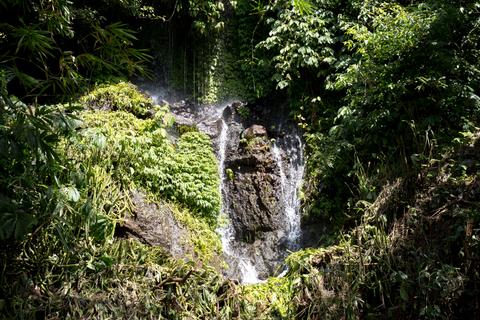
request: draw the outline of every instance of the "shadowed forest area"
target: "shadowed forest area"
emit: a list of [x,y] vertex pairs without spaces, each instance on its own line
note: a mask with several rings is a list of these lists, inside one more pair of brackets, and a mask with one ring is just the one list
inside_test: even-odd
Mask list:
[[[476,0],[291,0],[0,0],[0,319],[480,319],[480,2]],[[254,281],[246,281],[245,270],[261,271]]]

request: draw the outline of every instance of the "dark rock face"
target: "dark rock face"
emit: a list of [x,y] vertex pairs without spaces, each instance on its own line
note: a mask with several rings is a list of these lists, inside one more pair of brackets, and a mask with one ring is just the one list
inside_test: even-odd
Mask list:
[[193,256],[193,248],[186,240],[189,236],[187,230],[177,222],[171,210],[166,206],[160,204],[148,202],[145,198],[145,194],[138,191],[133,191],[131,197],[134,207],[134,213],[135,215],[133,219],[126,219],[121,226],[117,226],[116,235],[121,237],[134,238],[150,246],[161,246],[174,257],[181,258],[188,256]]
[[225,109],[224,116],[229,127],[227,148],[226,153],[225,168],[232,170],[234,178],[226,182],[225,202],[236,233],[236,237],[243,241],[254,242],[256,233],[277,230],[281,224],[280,218],[283,210],[279,196],[281,193],[278,169],[273,159],[266,129],[263,125],[254,124],[249,126],[236,112],[237,106],[232,106]]
[[280,228],[283,207],[279,197],[281,188],[276,166],[272,159],[268,142],[262,140],[262,142],[250,148],[242,148],[235,150],[227,157],[226,167],[232,170],[234,174],[234,178],[227,183],[228,193],[228,200],[230,215],[233,224],[237,235],[241,240],[250,242],[255,240],[255,234],[259,232],[273,231]]
[[[224,191],[224,204],[232,224],[236,241],[234,245],[236,253],[242,253],[244,257],[249,257],[254,265],[259,278],[263,279],[274,273],[283,259],[286,251],[286,235],[284,231],[284,211],[279,170],[272,153],[272,145],[269,139],[269,133],[264,125],[260,124],[263,119],[255,119],[260,123],[253,123],[247,119],[242,119],[236,111],[238,106],[232,105],[225,109],[223,117],[228,125],[228,138],[226,151],[225,168],[233,172],[233,178],[225,180]],[[237,264],[233,261],[230,265],[229,273],[233,276],[241,274]]]

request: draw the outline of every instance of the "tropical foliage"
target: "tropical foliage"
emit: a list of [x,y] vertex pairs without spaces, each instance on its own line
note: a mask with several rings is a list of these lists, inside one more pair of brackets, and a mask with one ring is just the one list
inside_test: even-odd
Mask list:
[[349,204],[353,209],[356,201],[348,202],[348,197],[371,201],[377,196],[384,182],[397,177],[415,173],[421,163],[436,152],[441,153],[444,144],[461,135],[475,130],[480,105],[478,95],[479,80],[478,68],[479,54],[478,41],[478,3],[473,2],[456,5],[442,1],[421,2],[406,6],[399,3],[373,1],[345,4],[332,1],[312,1],[306,10],[279,1],[276,5],[284,8],[271,20],[272,28],[267,38],[258,44],[259,50],[266,50],[271,53],[272,78],[278,89],[288,90],[295,116],[304,128],[308,149],[309,183],[307,187],[308,195],[320,200],[308,203],[311,212],[333,218],[335,211],[342,211],[347,207],[338,207],[339,203]]
[[[79,100],[95,105],[110,106],[118,112],[93,111],[82,113],[85,129],[74,141],[70,139],[68,144],[75,148],[67,153],[75,157],[80,165],[93,161],[97,165],[115,170],[115,177],[127,186],[135,182],[148,190],[180,203],[215,221],[220,205],[218,190],[219,179],[217,175],[217,166],[210,140],[205,134],[198,132],[186,132],[182,134],[175,145],[168,140],[167,129],[173,125],[173,118],[166,107],[154,106],[152,100],[140,94],[132,84],[121,83],[116,85],[101,86]],[[154,118],[142,120],[137,118],[132,114],[144,116],[149,109],[149,104],[155,111]],[[126,87],[131,96],[124,95]],[[133,181],[124,180],[133,175]],[[131,113],[120,111],[131,109]]]
[[23,1],[2,1],[0,33],[0,66],[3,86],[8,85],[10,93],[29,100],[50,97],[54,95],[58,101],[58,95],[72,95],[86,82],[96,75],[125,73],[130,74],[141,73],[145,71],[143,64],[150,57],[142,50],[133,48],[133,43],[136,39],[133,32],[123,23],[106,21],[105,17],[98,17],[99,12],[81,4],[61,0],[57,1],[48,1],[38,0],[27,6]]
[[[0,318],[91,318],[348,319],[371,318],[422,319],[463,319],[479,313],[480,277],[477,268],[480,257],[479,177],[480,53],[480,3],[476,1],[421,0],[409,1],[308,0],[230,1],[208,0],[129,0],[125,1],[5,0],[0,3]],[[220,236],[215,232],[220,207],[219,176],[210,138],[192,126],[176,126],[166,104],[158,106],[126,79],[152,75],[147,65],[152,58],[142,47],[152,47],[157,75],[198,102],[232,98],[260,99],[269,107],[287,104],[304,134],[307,170],[304,186],[304,223],[320,222],[327,227],[320,231],[318,247],[294,252],[286,261],[289,268],[285,276],[247,287],[223,278]],[[187,233],[185,240],[193,249],[186,261],[174,259],[162,249],[119,237],[118,231],[134,215],[133,192],[142,192],[150,202],[169,212]]]
[[[29,169],[15,179],[13,173],[8,182],[18,194],[2,193],[2,215],[0,221],[2,248],[1,296],[9,298],[6,308],[7,315],[29,317],[39,313],[62,316],[80,314],[92,316],[98,305],[93,301],[102,289],[92,284],[101,281],[104,287],[112,288],[124,277],[134,278],[136,295],[146,293],[141,284],[150,286],[152,281],[167,289],[180,276],[189,281],[191,273],[217,286],[224,285],[211,269],[194,270],[196,266],[171,260],[163,250],[145,247],[135,240],[120,240],[115,234],[117,227],[133,214],[131,191],[142,190],[153,200],[161,202],[174,213],[175,218],[190,231],[187,239],[183,239],[194,248],[191,258],[208,263],[219,256],[221,248],[218,235],[214,232],[220,203],[216,160],[208,137],[198,132],[184,132],[175,144],[168,139],[166,130],[174,124],[167,107],[154,106],[152,101],[139,92],[133,85],[122,82],[116,85],[99,86],[79,100],[91,103],[83,106],[115,105],[124,110],[134,105],[131,111],[144,116],[151,106],[155,116],[142,120],[125,111],[86,110],[79,112],[69,125],[76,130],[65,137],[49,143],[55,147],[50,153],[56,157],[43,159],[44,154],[32,154],[30,161],[40,161],[25,167]],[[155,313],[167,315],[172,313],[166,304],[158,308],[134,310],[116,309],[113,313],[103,310],[97,316]],[[50,120],[48,110],[54,109],[59,113],[61,105],[37,108],[45,114],[46,124],[56,124]],[[127,303],[132,289],[128,286],[115,299],[119,303]],[[17,172],[21,162],[8,162],[4,158],[6,171]],[[79,299],[77,293],[93,303],[84,310],[78,308]],[[105,96],[118,98],[113,105],[106,102]],[[28,200],[19,203],[7,196]],[[28,296],[32,289],[39,299]],[[49,308],[45,310],[44,299],[49,300]],[[152,278],[144,275],[151,272],[158,274]],[[126,88],[132,97],[122,96]],[[19,278],[15,275],[20,271],[26,276]],[[187,305],[189,299],[180,292]],[[78,280],[84,283],[79,287],[75,285]],[[144,299],[157,299],[147,294]]]

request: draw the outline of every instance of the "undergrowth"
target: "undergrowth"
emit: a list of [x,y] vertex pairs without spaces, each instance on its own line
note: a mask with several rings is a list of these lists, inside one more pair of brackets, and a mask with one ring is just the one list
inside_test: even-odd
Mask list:
[[208,218],[214,223],[220,206],[216,160],[209,140],[206,135],[198,132],[188,132],[182,135],[175,145],[169,141],[167,136],[165,120],[168,115],[164,109],[158,109],[154,118],[143,120],[136,118],[131,114],[124,112],[87,111],[83,113],[84,127],[80,134],[71,138],[66,147],[68,153],[75,161],[80,166],[91,161],[103,167],[108,168],[123,185],[131,188],[136,187],[144,188],[145,190],[185,205],[202,216]]
[[[361,213],[361,222],[349,232],[342,233],[335,245],[316,249],[305,249],[292,254],[285,260],[290,269],[284,278],[271,280],[247,292],[253,303],[259,306],[266,318],[309,319],[458,319],[469,318],[478,311],[478,301],[480,278],[477,268],[480,257],[480,217],[478,213],[478,201],[480,197],[480,144],[477,133],[460,142],[449,150],[439,159],[432,159],[423,167],[419,176],[412,180],[402,179],[385,186],[374,202],[361,201],[356,207]],[[410,199],[402,199],[406,195],[410,195]]]
[[87,94],[80,98],[80,102],[85,104],[92,109],[97,109],[119,111],[123,111],[131,113],[138,117],[146,117],[149,111],[151,111],[154,107],[153,99],[147,96],[138,90],[135,85],[124,81],[119,81],[121,82],[101,84],[97,86]]
[[[478,213],[478,201],[480,197],[480,144],[477,132],[455,140],[436,160],[433,156],[420,167],[418,176],[402,178],[385,185],[372,202],[367,196],[352,205],[359,218],[356,226],[338,236],[334,245],[322,248],[301,250],[287,257],[288,271],[285,276],[254,285],[242,286],[223,277],[215,267],[222,267],[220,239],[215,231],[220,202],[217,167],[210,140],[197,130],[183,132],[174,144],[165,130],[173,123],[167,109],[153,106],[154,113],[144,120],[126,111],[83,110],[78,115],[75,132],[56,144],[59,164],[50,180],[44,180],[44,189],[35,189],[38,215],[32,229],[21,239],[6,241],[7,233],[2,236],[0,279],[0,318],[30,318],[201,319],[445,319],[464,318],[479,310],[476,300],[479,295],[480,276],[477,269],[480,258],[480,217]],[[188,240],[194,248],[193,256],[175,260],[163,247],[147,246],[134,239],[118,239],[114,230],[135,212],[130,195],[134,189],[147,193],[149,201],[165,203],[179,222],[189,230]],[[369,179],[364,171],[358,178]]]
[[[196,131],[183,133],[175,144],[169,140],[166,129],[173,124],[173,118],[166,108],[139,104],[135,97],[144,97],[132,84],[124,84],[130,90],[135,90],[133,100],[123,96],[117,111],[86,110],[79,113],[73,122],[76,130],[58,143],[56,153],[60,165],[54,171],[53,179],[43,192],[39,189],[37,206],[42,215],[38,217],[32,231],[25,234],[23,240],[9,241],[9,233],[5,231],[2,237],[0,284],[0,308],[1,318],[123,318],[181,318],[189,317],[208,318],[219,312],[227,319],[238,310],[239,301],[232,302],[235,291],[209,264],[220,266],[221,243],[215,229],[220,203],[216,160],[208,136]],[[194,255],[181,260],[174,260],[164,248],[147,246],[136,240],[117,239],[115,235],[116,226],[131,216],[134,210],[131,198],[132,190],[142,190],[154,201],[165,202],[179,223],[186,227]],[[88,95],[90,102],[102,106],[104,95],[114,99],[117,86],[101,86]],[[150,118],[142,119],[145,110],[155,110]],[[97,98],[100,88],[102,97]]]

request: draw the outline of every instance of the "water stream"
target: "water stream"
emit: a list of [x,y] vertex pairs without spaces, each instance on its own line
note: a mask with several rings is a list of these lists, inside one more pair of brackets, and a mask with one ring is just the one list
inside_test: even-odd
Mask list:
[[[279,169],[280,175],[282,198],[284,204],[287,227],[287,233],[289,241],[289,246],[291,250],[298,249],[298,243],[301,233],[301,223],[299,190],[301,185],[304,171],[303,146],[299,134],[295,132],[284,138],[277,139],[273,144],[272,149],[272,153]],[[282,158],[282,149],[286,156]]]

